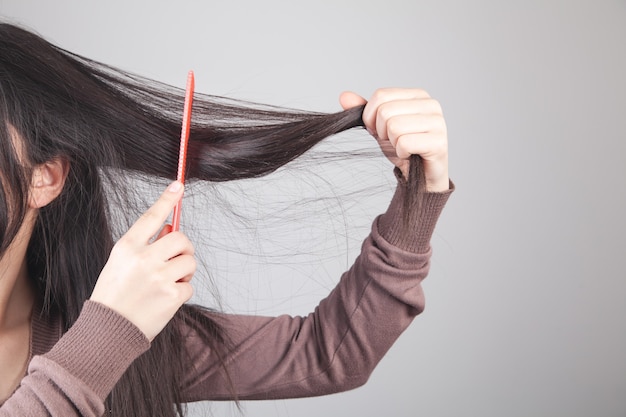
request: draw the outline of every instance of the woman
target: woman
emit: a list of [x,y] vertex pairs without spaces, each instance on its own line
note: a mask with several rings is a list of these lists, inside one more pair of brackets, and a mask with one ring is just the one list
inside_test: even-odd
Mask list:
[[356,126],[365,126],[394,165],[399,184],[387,212],[377,218],[357,260],[330,295],[308,317],[263,317],[231,316],[184,304],[192,296],[191,278],[195,272],[194,247],[184,234],[162,226],[182,193],[182,185],[174,182],[114,245],[114,216],[110,215],[107,200],[124,193],[124,178],[129,172],[151,178],[175,175],[182,93],[174,88],[133,76],[63,50],[16,26],[0,23],[0,131],[2,192],[0,204],[1,246],[0,277],[0,415],[172,416],[183,413],[184,402],[217,399],[269,399],[322,395],[363,385],[376,364],[424,305],[420,284],[428,270],[430,236],[449,194],[446,128],[439,104],[420,89],[381,89],[368,101],[351,92],[340,96],[343,113],[321,114],[248,105],[216,97],[196,96],[189,147],[188,178],[220,182],[265,175],[299,156],[326,137]]

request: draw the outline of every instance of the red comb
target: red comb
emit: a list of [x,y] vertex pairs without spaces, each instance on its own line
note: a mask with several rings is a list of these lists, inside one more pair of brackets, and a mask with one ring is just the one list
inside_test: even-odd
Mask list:
[[[185,182],[185,176],[187,149],[191,120],[191,115],[193,98],[195,83],[194,75],[193,71],[189,71],[187,80],[185,100],[184,105],[182,126],[180,143],[179,158],[177,176],[177,180],[184,184]],[[182,203],[182,196],[181,198],[175,207],[172,220],[172,231],[178,231],[180,226],[180,218]]]

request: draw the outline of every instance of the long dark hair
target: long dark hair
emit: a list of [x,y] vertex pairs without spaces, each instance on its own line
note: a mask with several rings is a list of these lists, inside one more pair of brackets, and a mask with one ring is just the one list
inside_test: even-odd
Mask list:
[[[108,187],[119,185],[120,173],[134,172],[143,175],[174,179],[176,171],[183,99],[182,90],[131,74],[66,51],[23,29],[7,23],[0,23],[0,156],[2,183],[0,190],[0,254],[4,253],[17,234],[25,215],[32,167],[60,157],[69,162],[69,173],[60,196],[40,210],[27,255],[29,276],[47,315],[59,315],[66,331],[77,319],[84,302],[90,295],[114,242],[107,195]],[[209,181],[226,181],[265,175],[297,158],[325,138],[342,131],[362,125],[362,107],[333,114],[307,112],[257,105],[220,97],[196,94],[192,121],[186,177]],[[196,306],[184,306],[160,335],[153,341],[151,349],[133,363],[107,399],[107,409],[115,416],[172,416],[184,413],[180,388],[185,366],[185,354],[181,346],[181,325],[192,326],[218,354],[225,355],[227,335]],[[419,159],[413,158],[407,204],[409,208],[417,206],[423,183]],[[158,380],[169,383],[152,383],[155,369],[159,370]],[[16,135],[19,139],[20,153],[16,149]]]

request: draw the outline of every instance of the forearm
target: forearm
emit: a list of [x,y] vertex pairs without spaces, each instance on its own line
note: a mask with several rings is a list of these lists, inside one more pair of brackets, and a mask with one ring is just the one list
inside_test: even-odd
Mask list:
[[[272,399],[322,395],[354,388],[365,382],[378,362],[397,338],[424,307],[424,299],[420,284],[428,271],[430,254],[429,243],[436,221],[450,193],[430,193],[426,197],[422,212],[414,214],[419,217],[419,229],[405,234],[400,222],[404,187],[400,185],[388,211],[377,219],[353,267],[343,275],[337,287],[319,305],[314,312],[306,317],[281,316],[276,318],[226,315],[217,317],[233,340],[233,350],[228,354],[226,366],[239,399]],[[232,395],[219,368],[212,363],[209,353],[203,352],[201,344],[189,340],[194,366],[185,391],[189,394],[188,400],[219,399],[230,399]]]
[[72,328],[63,336],[49,352],[41,356],[35,356],[30,362],[27,374],[16,391],[0,408],[0,416],[101,416],[104,412],[104,400],[131,362],[149,347],[147,339],[137,328],[121,316],[109,309],[93,302],[87,302],[79,318]]

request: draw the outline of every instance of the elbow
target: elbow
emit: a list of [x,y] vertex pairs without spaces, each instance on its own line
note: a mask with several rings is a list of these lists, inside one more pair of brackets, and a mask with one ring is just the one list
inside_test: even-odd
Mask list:
[[366,384],[371,376],[371,372],[369,372],[353,376],[344,378],[340,386],[342,388],[337,392],[343,392],[352,390],[360,387]]
[[328,394],[349,391],[361,387],[367,383],[375,368],[378,361],[366,360],[354,361],[354,357],[352,361],[347,361],[343,363],[335,363],[334,366],[329,367],[327,373],[327,378],[331,381],[332,391],[323,393]]

